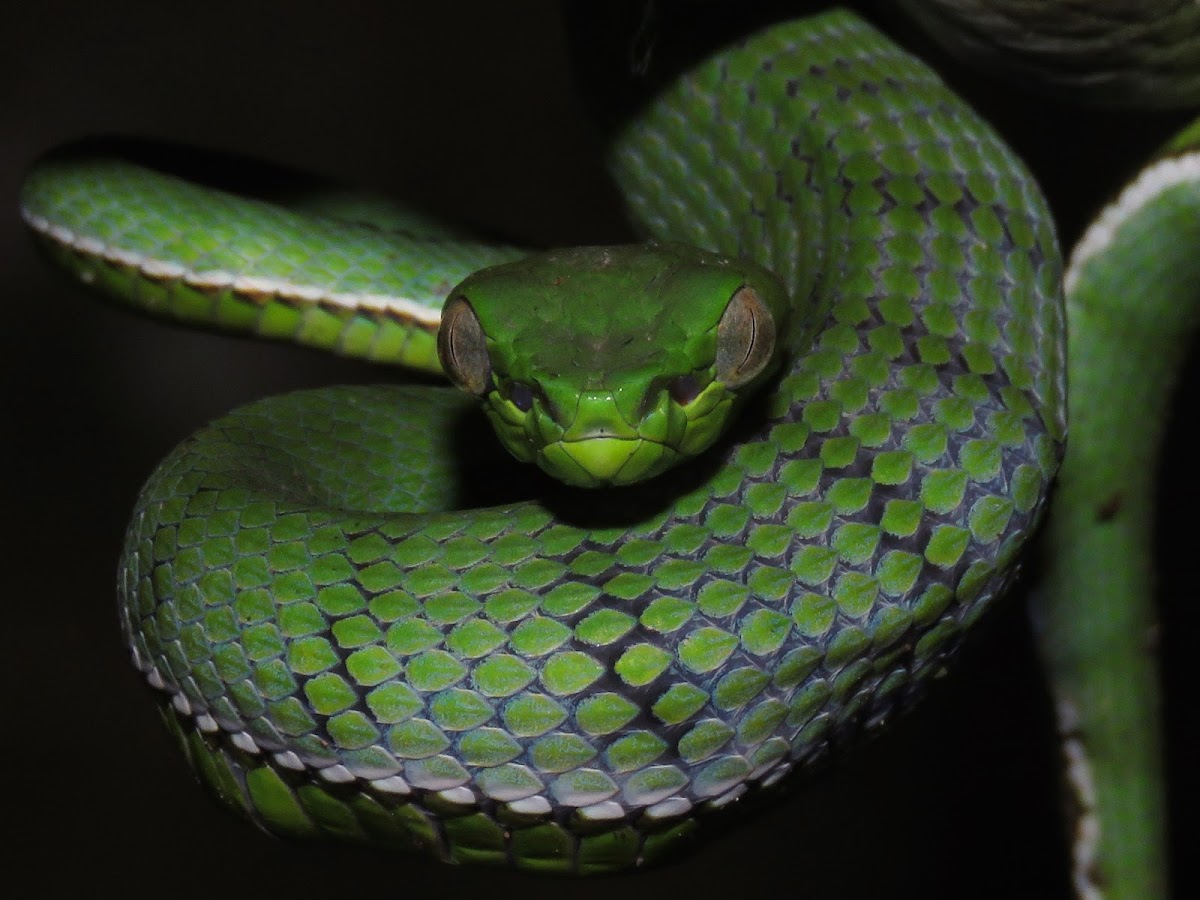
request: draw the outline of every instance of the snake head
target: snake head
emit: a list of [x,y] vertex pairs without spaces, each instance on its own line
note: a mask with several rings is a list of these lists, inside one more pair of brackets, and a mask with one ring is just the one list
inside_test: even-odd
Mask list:
[[502,443],[520,460],[531,461],[556,478],[576,486],[626,485],[650,478],[706,449],[727,429],[739,404],[772,373],[780,357],[779,336],[788,307],[786,292],[774,274],[752,263],[673,244],[575,248],[550,252],[479,271],[463,281],[449,294],[438,335],[438,353],[443,369],[455,384],[479,398]]

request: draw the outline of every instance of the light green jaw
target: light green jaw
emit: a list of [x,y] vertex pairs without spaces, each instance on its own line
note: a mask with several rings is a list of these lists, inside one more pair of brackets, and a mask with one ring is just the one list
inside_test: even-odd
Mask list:
[[787,297],[777,278],[755,264],[674,244],[579,248],[552,252],[477,272],[450,292],[439,337],[439,353],[444,369],[457,384],[480,398],[500,440],[520,460],[534,462],[558,480],[581,487],[631,484],[652,477],[706,449],[725,431],[742,399],[768,376],[778,361],[775,338],[787,312]]
[[[532,460],[548,473],[566,483],[587,487],[631,484],[657,475],[678,463],[701,452],[715,441],[730,420],[738,396],[715,379],[691,403],[684,405],[674,402],[666,392],[661,392],[659,404],[633,428],[622,419],[611,394],[592,392],[581,395],[579,411],[573,423],[559,438],[534,449]],[[607,411],[608,416],[602,420],[594,414]],[[496,424],[497,433],[503,435],[504,425]],[[505,440],[511,451],[514,442]]]
[[591,486],[591,484],[626,484],[649,476],[672,461],[671,455],[662,446],[638,439],[595,437],[572,442],[557,442],[542,449],[539,454],[538,463],[544,470],[569,483]]

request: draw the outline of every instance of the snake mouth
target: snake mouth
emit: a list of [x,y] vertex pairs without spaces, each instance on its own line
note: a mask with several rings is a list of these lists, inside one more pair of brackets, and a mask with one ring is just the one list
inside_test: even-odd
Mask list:
[[676,461],[678,453],[669,446],[640,437],[593,436],[572,440],[559,440],[544,446],[537,455],[537,462],[547,473],[569,484],[580,487],[599,487],[629,485],[652,477],[668,468]]

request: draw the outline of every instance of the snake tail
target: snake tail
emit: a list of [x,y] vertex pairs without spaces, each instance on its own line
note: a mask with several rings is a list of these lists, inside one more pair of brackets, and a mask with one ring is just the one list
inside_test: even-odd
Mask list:
[[1149,165],[1102,213],[1076,246],[1067,273],[1071,434],[1043,544],[1046,576],[1033,601],[1042,654],[1056,696],[1071,791],[1074,796],[1073,877],[1080,898],[1167,897],[1167,846],[1154,585],[1154,464],[1161,446],[1171,392],[1200,316],[1200,119]]

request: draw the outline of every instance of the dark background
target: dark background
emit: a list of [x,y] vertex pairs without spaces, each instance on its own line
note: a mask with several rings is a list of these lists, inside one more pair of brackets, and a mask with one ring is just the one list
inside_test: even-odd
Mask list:
[[[301,387],[389,379],[394,373],[314,353],[165,327],[104,306],[46,268],[34,254],[15,210],[20,175],[38,153],[83,135],[117,133],[176,141],[266,158],[409,198],[531,244],[563,244],[621,239],[621,214],[600,170],[594,132],[572,87],[563,15],[552,2],[436,4],[287,2],[172,4],[124,1],[101,4],[48,3],[0,13],[0,248],[5,324],[0,327],[5,443],[2,656],[6,819],[17,832],[8,872],[32,879],[39,897],[104,885],[133,899],[163,892],[178,898],[294,892],[436,897],[486,891],[495,896],[636,897],[754,895],[782,889],[797,897],[1063,897],[1068,888],[1050,717],[1019,600],[1007,604],[967,646],[949,680],[897,728],[679,864],[642,874],[585,882],[443,867],[425,859],[326,845],[292,845],[265,837],[219,809],[195,784],[127,660],[114,615],[114,572],[126,518],[140,483],[173,444],[214,416],[251,399]],[[997,123],[1043,180],[1068,244],[1097,206],[1178,123],[1179,117],[1078,113],[1047,99],[1017,94],[1000,80],[966,74],[890,15],[890,3],[866,3],[898,39],[926,56]],[[600,84],[627,49],[609,42],[604,19],[577,19],[574,52]],[[1164,527],[1162,589],[1169,616],[1193,592],[1182,584],[1192,533]],[[1196,498],[1196,482],[1176,450],[1163,522],[1173,523]],[[1183,666],[1167,632],[1173,684]],[[1183,747],[1182,714],[1173,718],[1172,745]],[[1178,871],[1180,894],[1195,879]]]

